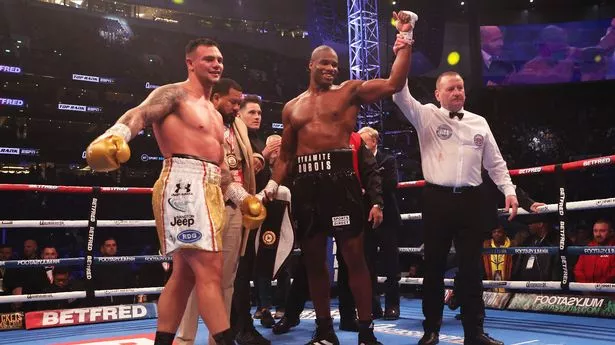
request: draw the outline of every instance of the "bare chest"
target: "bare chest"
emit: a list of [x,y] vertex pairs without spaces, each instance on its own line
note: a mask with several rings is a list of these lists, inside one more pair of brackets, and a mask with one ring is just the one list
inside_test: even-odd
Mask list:
[[357,108],[351,105],[345,94],[340,92],[331,92],[330,94],[315,96],[307,96],[299,99],[292,109],[291,116],[291,123],[293,127],[298,130],[316,125],[322,127],[354,126],[356,120]]
[[222,142],[224,137],[224,128],[221,116],[209,101],[201,100],[191,101],[189,100],[182,103],[179,107],[177,115],[188,129],[202,133],[214,137],[217,141]]

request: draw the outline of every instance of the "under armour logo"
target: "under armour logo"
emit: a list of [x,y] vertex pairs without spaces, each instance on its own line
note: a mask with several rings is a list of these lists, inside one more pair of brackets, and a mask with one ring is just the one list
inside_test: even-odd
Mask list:
[[190,190],[191,184],[186,184],[185,187],[182,188],[181,183],[177,183],[176,185],[175,194],[179,193],[183,188],[185,191],[185,193],[190,193],[191,189]]

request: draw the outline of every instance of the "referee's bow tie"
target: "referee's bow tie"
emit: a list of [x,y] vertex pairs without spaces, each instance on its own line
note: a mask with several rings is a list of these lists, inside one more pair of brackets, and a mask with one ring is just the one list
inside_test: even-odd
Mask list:
[[463,119],[464,113],[458,112],[450,112],[449,115],[449,116],[452,120],[456,115],[461,121],[462,117]]

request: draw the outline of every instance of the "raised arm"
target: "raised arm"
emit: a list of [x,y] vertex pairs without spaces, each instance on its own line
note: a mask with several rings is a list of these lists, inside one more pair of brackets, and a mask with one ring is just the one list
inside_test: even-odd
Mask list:
[[167,115],[173,112],[179,102],[185,95],[184,89],[180,86],[176,84],[162,86],[155,90],[138,106],[129,110],[117,120],[115,124],[104,133],[93,141],[88,147],[86,151],[86,159],[91,169],[95,171],[110,171],[118,169],[121,163],[127,162],[130,157],[130,150],[127,143],[142,129],[146,126],[160,120]]
[[[396,56],[388,79],[374,79],[360,83],[357,88],[355,95],[355,102],[359,104],[368,104],[390,96],[402,89],[406,82],[411,63],[411,58],[412,40],[406,40],[406,44],[400,47],[396,52]],[[412,33],[414,24],[417,19],[416,15],[410,12],[404,11],[393,12],[393,17],[396,22],[396,28],[407,37],[412,37]]]
[[356,102],[360,104],[367,104],[372,103],[384,98],[392,96],[395,93],[400,91],[405,84],[410,67],[411,46],[408,46],[403,49],[400,49],[394,62],[388,79],[374,79],[360,83],[357,88],[356,93]]

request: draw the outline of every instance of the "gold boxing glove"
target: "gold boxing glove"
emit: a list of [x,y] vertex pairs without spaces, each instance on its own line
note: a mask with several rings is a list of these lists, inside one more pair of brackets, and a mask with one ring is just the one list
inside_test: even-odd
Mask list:
[[266,209],[260,200],[256,197],[252,195],[246,196],[241,203],[240,209],[242,213],[243,222],[243,226],[247,229],[251,230],[258,229],[265,219],[267,214]]
[[[130,138],[130,130],[124,125],[115,125],[104,134],[93,141],[88,147],[86,151],[86,159],[90,168],[94,171],[103,172],[112,171],[118,169],[121,163],[123,163],[129,160],[131,153],[126,138]],[[124,132],[118,132],[112,129],[122,126],[126,128],[121,128]],[[124,135],[126,130],[128,130],[127,135]]]

